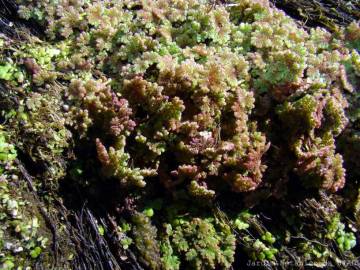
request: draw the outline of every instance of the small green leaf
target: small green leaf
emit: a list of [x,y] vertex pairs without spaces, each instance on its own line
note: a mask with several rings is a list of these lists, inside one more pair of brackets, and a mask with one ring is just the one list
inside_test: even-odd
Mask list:
[[30,256],[35,259],[36,258],[41,254],[42,250],[40,247],[36,247],[30,252]]
[[98,231],[101,236],[103,236],[105,232],[105,230],[103,226],[99,225],[98,227]]
[[12,66],[8,63],[4,64],[6,65],[0,65],[0,79],[7,80],[11,80],[12,78],[13,73],[12,70]]
[[154,215],[154,211],[153,208],[145,208],[143,212],[147,217],[152,217]]

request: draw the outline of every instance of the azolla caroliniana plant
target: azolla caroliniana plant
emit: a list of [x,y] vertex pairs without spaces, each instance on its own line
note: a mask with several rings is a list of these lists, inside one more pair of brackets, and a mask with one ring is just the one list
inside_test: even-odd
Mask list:
[[[101,130],[93,139],[105,176],[118,178],[121,183],[127,186],[144,187],[150,178],[156,177],[166,188],[187,187],[189,194],[212,198],[227,185],[235,192],[244,192],[256,189],[262,181],[267,166],[264,156],[271,144],[271,136],[266,129],[258,129],[257,121],[268,121],[270,126],[279,125],[270,117],[275,110],[281,119],[280,126],[290,132],[283,146],[294,156],[293,169],[313,186],[336,191],[345,184],[345,172],[341,155],[336,153],[334,139],[344,128],[347,121],[344,111],[347,105],[342,91],[351,91],[343,63],[353,52],[345,47],[345,41],[319,28],[306,32],[282,12],[270,7],[268,1],[240,1],[208,9],[207,1],[104,1],[64,3],[60,5],[46,2],[22,2],[18,13],[24,18],[37,20],[45,29],[52,47],[40,50],[45,46],[38,44],[39,49],[24,49],[23,56],[29,58],[37,68],[28,74],[38,83],[62,79],[69,111],[66,115],[69,123],[81,136],[85,136],[90,128]],[[268,108],[255,108],[255,102],[259,97],[268,99],[272,106]],[[38,81],[39,74],[53,74]],[[261,113],[260,119],[253,116]]]
[[[357,92],[359,72],[359,24],[353,23],[346,29],[332,34],[320,28],[305,30],[295,21],[270,5],[266,0],[236,0],[214,5],[204,0],[80,1],[17,1],[20,18],[37,23],[46,33],[40,37],[22,33],[22,41],[0,36],[0,82],[7,90],[5,99],[15,105],[4,109],[3,117],[13,141],[18,137],[16,148],[42,166],[39,175],[44,178],[41,185],[54,190],[58,181],[67,177],[86,185],[103,185],[117,183],[122,196],[133,196],[126,208],[131,214],[129,234],[148,267],[155,269],[178,269],[184,265],[199,269],[228,268],[234,260],[235,238],[229,225],[212,214],[204,219],[196,210],[180,224],[174,224],[161,210],[150,216],[140,212],[142,204],[147,205],[153,195],[162,196],[173,209],[175,202],[184,199],[212,208],[215,200],[225,193],[245,193],[278,184],[282,178],[301,182],[302,187],[336,192],[344,187],[347,176],[342,155],[336,148],[337,138],[349,124],[349,117],[346,111]],[[268,231],[267,238],[247,240],[249,254],[254,258],[274,260],[280,249],[275,248],[272,234]],[[84,167],[67,173],[74,162]],[[146,243],[140,242],[145,232],[149,232]]]

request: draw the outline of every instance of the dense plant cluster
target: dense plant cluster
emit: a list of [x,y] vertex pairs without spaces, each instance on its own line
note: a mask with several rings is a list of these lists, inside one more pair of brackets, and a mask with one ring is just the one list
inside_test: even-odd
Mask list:
[[47,243],[48,239],[38,231],[40,227],[39,219],[34,214],[35,211],[31,205],[30,198],[25,198],[20,191],[25,188],[19,184],[19,172],[14,163],[17,153],[14,146],[8,142],[8,135],[1,127],[0,132],[0,170],[1,174],[0,181],[0,220],[1,224],[0,231],[0,239],[1,261],[2,269],[12,269],[16,267],[28,266],[29,260],[28,258],[35,259],[39,256],[43,249],[47,247]]
[[[103,204],[96,209],[111,221],[112,232],[99,227],[100,235],[122,235],[118,243],[125,252],[138,254],[140,264],[150,269],[229,269],[238,257],[256,261],[278,262],[284,260],[293,260],[297,263],[312,261],[323,267],[328,260],[353,260],[356,255],[360,210],[360,189],[356,178],[359,162],[354,159],[360,146],[358,96],[360,69],[360,28],[358,22],[332,33],[320,28],[304,29],[295,21],[263,0],[238,0],[223,4],[210,3],[205,0],[44,1],[17,0],[18,14],[24,20],[36,24],[45,34],[39,37],[20,29],[17,37],[0,36],[0,76],[2,121],[7,133],[0,133],[0,161],[16,167],[13,163],[17,150],[36,178],[36,186],[50,204],[61,196],[65,186],[66,198],[77,192],[88,199],[96,201],[101,197]],[[34,230],[27,237],[28,220],[12,216],[17,204],[25,204],[20,197],[9,198],[7,187],[12,180],[2,168],[1,205],[11,213],[0,217],[0,234],[12,219],[24,222],[23,245],[34,260],[39,256],[47,241]],[[0,262],[8,269],[23,265],[24,258],[0,241]],[[266,212],[280,220],[278,225],[270,222],[259,213]],[[292,198],[294,185],[304,196],[300,199]],[[265,199],[282,209],[274,214]],[[28,222],[37,225],[36,216]],[[344,192],[339,199],[334,193]],[[254,210],[248,210],[248,205],[256,206]],[[349,227],[354,218],[358,223]],[[341,214],[344,207],[347,219]],[[52,205],[49,211],[57,212]]]

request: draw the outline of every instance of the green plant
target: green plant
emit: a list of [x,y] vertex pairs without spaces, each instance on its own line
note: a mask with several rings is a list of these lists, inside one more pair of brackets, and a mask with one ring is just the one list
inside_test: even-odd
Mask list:
[[40,223],[38,218],[32,214],[28,208],[30,203],[23,195],[24,187],[20,185],[18,171],[13,161],[17,158],[17,153],[14,145],[8,142],[9,135],[5,130],[0,130],[0,167],[1,169],[0,184],[0,264],[2,269],[11,269],[24,266],[29,259],[36,259],[42,252],[43,248],[46,248],[48,239],[44,236],[40,235],[39,231]]
[[[218,267],[228,268],[232,264],[235,250],[235,238],[229,226],[213,218],[197,218],[195,217],[191,219],[181,218],[174,224],[167,224],[165,236],[162,242],[164,255],[163,256],[165,264],[168,267],[165,269],[178,269],[183,264],[195,269],[214,269]],[[184,260],[184,263],[179,262]]]
[[[88,204],[100,211],[111,226],[97,226],[98,233],[105,239],[114,231],[118,237],[119,254],[136,254],[140,264],[149,269],[207,269],[230,268],[235,260],[235,250],[251,260],[272,261],[295,258],[296,262],[311,260],[322,265],[329,259],[340,261],[355,257],[356,234],[345,229],[351,217],[343,205],[355,204],[355,217],[359,216],[357,195],[346,196],[348,188],[358,190],[357,172],[359,165],[355,149],[359,148],[359,96],[358,92],[360,68],[358,22],[332,33],[320,28],[307,29],[265,0],[231,0],[227,1],[187,0],[89,0],[85,1],[49,0],[39,1],[17,0],[18,15],[45,30],[43,36],[22,32],[18,39],[0,35],[0,107],[4,130],[0,132],[1,203],[0,258],[4,268],[22,267],[26,261],[40,260],[47,250],[42,220],[38,216],[28,217],[26,195],[12,191],[18,183],[21,160],[14,163],[18,153],[25,166],[33,166],[30,171],[34,192],[49,205],[51,215],[61,216],[53,201],[63,201],[57,196],[64,196],[70,204],[76,191],[86,199],[103,202]],[[8,231],[16,235],[8,238],[17,243],[3,252]],[[330,194],[345,188],[336,201]],[[59,220],[61,231],[69,224]]]

